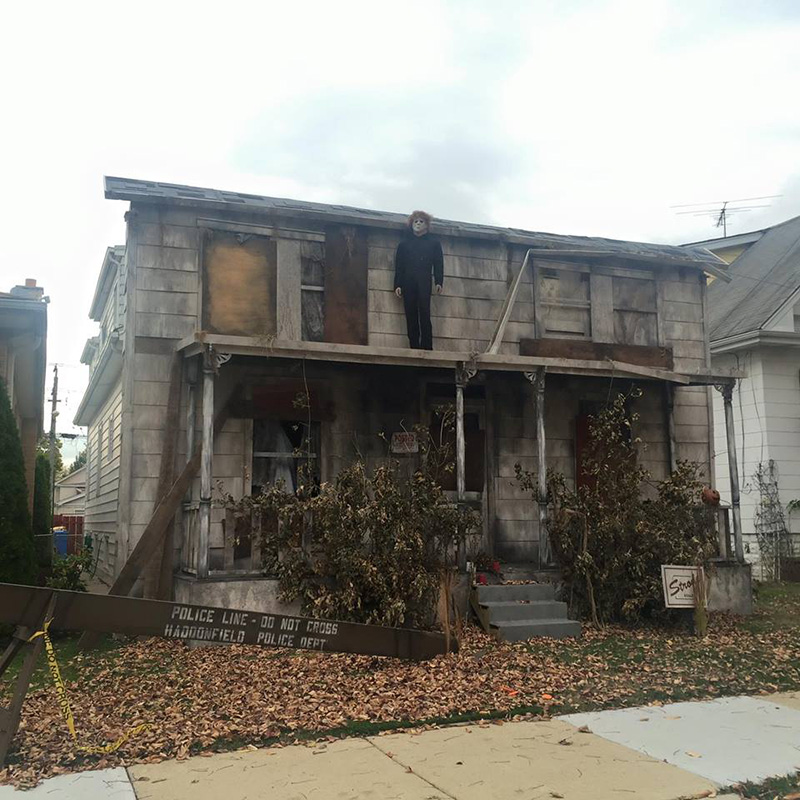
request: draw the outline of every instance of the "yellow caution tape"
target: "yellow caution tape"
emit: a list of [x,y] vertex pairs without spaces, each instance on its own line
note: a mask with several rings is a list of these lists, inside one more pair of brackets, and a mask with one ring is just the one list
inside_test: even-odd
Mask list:
[[[52,618],[45,622],[42,630],[35,633],[27,640],[31,642],[40,636],[44,639],[48,665],[58,696],[60,709],[72,738],[77,743],[77,734],[75,729],[74,718],[65,686],[58,665],[54,648],[48,632],[49,627],[52,622]],[[101,747],[78,746],[77,750],[92,754],[106,754],[114,752],[118,749],[130,738],[142,732],[150,726],[146,723],[134,727],[113,742]]]

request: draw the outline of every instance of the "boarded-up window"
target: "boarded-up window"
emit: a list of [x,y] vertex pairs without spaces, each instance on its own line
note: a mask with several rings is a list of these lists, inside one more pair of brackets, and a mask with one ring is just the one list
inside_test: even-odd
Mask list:
[[589,338],[591,334],[589,275],[583,272],[542,267],[538,271],[538,287],[539,291],[538,304],[541,327],[540,335],[561,338]]
[[333,226],[326,231],[325,254],[325,311],[324,338],[326,342],[367,345],[368,340],[368,288],[367,284],[368,262],[367,233],[363,228],[344,226]]
[[302,339],[306,341],[324,341],[325,307],[325,277],[324,246],[320,243],[306,242],[303,247],[301,258],[301,321]]
[[206,238],[204,245],[204,328],[215,333],[252,336],[274,336],[277,330],[276,313],[276,256],[274,243],[265,237],[217,232],[211,232]]
[[622,344],[658,346],[658,324],[655,280],[614,276],[613,282],[614,326],[614,341]]

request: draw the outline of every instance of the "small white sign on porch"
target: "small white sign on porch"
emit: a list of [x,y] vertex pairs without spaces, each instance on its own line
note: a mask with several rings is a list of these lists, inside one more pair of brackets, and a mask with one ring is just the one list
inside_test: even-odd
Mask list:
[[671,565],[661,565],[665,602],[666,608],[695,608],[694,588],[696,580],[704,581],[703,567]]
[[419,444],[416,432],[396,432],[392,434],[390,448],[392,454],[413,454],[419,452]]

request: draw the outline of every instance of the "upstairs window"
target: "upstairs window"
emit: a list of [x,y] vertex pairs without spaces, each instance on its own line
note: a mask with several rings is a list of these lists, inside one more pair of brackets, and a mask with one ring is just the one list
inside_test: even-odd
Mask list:
[[325,279],[324,246],[320,243],[309,243],[304,243],[301,259],[301,333],[303,341],[324,341]]
[[614,342],[635,345],[658,346],[658,319],[655,281],[649,279],[613,276]]
[[540,336],[559,338],[589,339],[591,334],[590,285],[588,272],[559,269],[548,267],[541,267],[537,270],[538,276],[538,311],[541,331]]

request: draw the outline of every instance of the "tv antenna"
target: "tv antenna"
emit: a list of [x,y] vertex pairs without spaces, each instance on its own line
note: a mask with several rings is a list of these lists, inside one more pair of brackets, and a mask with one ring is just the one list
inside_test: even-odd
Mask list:
[[723,238],[727,238],[727,229],[728,219],[730,215],[749,212],[755,209],[771,207],[770,203],[751,205],[734,205],[742,203],[751,203],[780,197],[782,195],[773,195],[732,200],[714,201],[705,203],[687,204],[670,206],[674,209],[690,209],[675,212],[679,214],[710,217],[714,222],[715,228],[723,228]]

